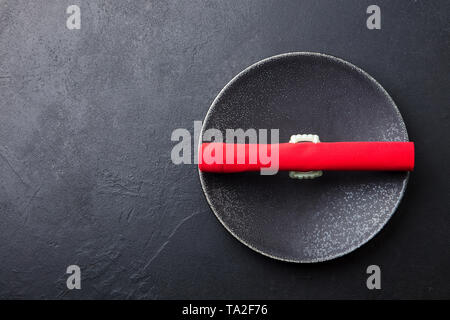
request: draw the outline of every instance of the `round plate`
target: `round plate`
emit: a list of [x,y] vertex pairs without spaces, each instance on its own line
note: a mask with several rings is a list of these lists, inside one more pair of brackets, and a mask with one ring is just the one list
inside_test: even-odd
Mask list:
[[[386,223],[395,211],[403,195],[409,176],[408,172],[337,172],[325,171],[322,177],[312,180],[289,179],[287,171],[271,176],[263,176],[256,172],[227,174],[220,174],[199,172],[201,183],[209,205],[219,220],[231,234],[244,244],[262,254],[277,259],[294,262],[318,262],[332,259],[351,252],[372,238]],[[225,134],[225,129],[280,129],[280,142],[288,142],[291,134],[318,134],[322,142],[351,141],[409,141],[406,128],[398,109],[388,94],[374,79],[361,69],[343,60],[327,55],[315,53],[288,53],[265,59],[244,70],[228,83],[215,99],[206,116],[202,131],[211,128],[219,129]]]

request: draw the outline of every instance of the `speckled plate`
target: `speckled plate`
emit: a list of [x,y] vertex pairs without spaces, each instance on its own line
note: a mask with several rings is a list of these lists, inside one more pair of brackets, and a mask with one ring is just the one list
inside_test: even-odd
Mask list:
[[[405,191],[409,174],[405,172],[324,172],[323,176],[314,180],[291,180],[285,171],[273,176],[262,176],[257,173],[216,174],[200,172],[200,180],[209,205],[218,219],[231,234],[248,247],[262,254],[280,260],[307,263],[325,261],[347,254],[367,242],[384,226],[395,211]],[[280,142],[288,142],[290,135],[301,133],[319,134],[321,141],[409,141],[406,128],[398,109],[386,91],[369,75],[359,68],[343,60],[328,55],[301,52],[278,55],[261,61],[247,68],[228,83],[213,102],[203,124],[203,129],[216,128],[225,132],[226,128],[259,129],[279,128],[280,132]]]

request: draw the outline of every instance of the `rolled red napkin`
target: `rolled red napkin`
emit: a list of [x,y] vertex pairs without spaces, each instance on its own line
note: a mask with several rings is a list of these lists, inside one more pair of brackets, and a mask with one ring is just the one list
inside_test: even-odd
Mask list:
[[[328,142],[314,143],[306,142],[304,143],[283,143],[275,145],[267,144],[238,144],[216,143],[202,143],[199,149],[199,170],[207,172],[218,172],[222,173],[252,171],[258,171],[262,168],[269,168],[273,163],[278,158],[278,170],[299,171],[330,170],[348,170],[393,171],[412,171],[414,167],[414,142]],[[278,147],[278,157],[276,156]]]

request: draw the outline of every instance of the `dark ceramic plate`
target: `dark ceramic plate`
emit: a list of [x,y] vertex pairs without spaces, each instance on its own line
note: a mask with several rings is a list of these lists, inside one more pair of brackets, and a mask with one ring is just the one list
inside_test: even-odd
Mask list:
[[[290,179],[285,171],[273,176],[262,176],[257,173],[216,174],[200,172],[200,180],[209,205],[219,220],[231,234],[247,246],[264,255],[277,259],[294,262],[318,262],[332,259],[351,252],[371,239],[386,223],[395,211],[405,191],[409,174],[405,172],[325,172],[322,177],[312,180],[300,180]],[[262,60],[243,71],[227,84],[214,101],[204,121],[203,130],[214,128],[221,130],[242,128],[267,129],[276,128],[280,129],[280,142],[288,142],[291,134],[318,134],[322,141],[409,141],[406,128],[398,109],[386,91],[369,75],[357,67],[343,60],[331,56],[314,53],[289,53]]]

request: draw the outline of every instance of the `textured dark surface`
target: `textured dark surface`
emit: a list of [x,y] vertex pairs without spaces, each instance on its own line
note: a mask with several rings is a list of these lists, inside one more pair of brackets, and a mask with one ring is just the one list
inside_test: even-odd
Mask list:
[[[0,7],[0,298],[430,298],[448,298],[450,294],[449,176],[448,43],[449,1],[376,1],[382,12],[382,30],[368,30],[365,24],[367,7],[373,1],[151,1],[2,1]],[[266,57],[293,51],[317,51],[341,57],[364,69],[385,87],[399,107],[408,129],[410,139],[416,143],[416,170],[411,176],[406,193],[397,212],[383,230],[365,246],[342,258],[316,265],[299,265],[279,262],[259,255],[236,241],[217,221],[204,199],[195,166],[175,166],[170,162],[171,132],[177,127],[192,128],[194,120],[203,119],[212,101],[222,87],[242,69]],[[370,291],[366,289],[366,267],[371,264],[379,264],[382,271],[382,290]],[[66,266],[77,263],[82,269],[82,290],[66,290]],[[82,30],[67,30],[65,9],[70,4],[81,5]]]
[[[217,217],[235,237],[251,248],[268,256],[291,262],[316,262],[329,260],[343,255],[352,251],[368,241],[381,229],[393,214],[403,196],[409,174],[405,172],[327,172],[320,178],[303,181],[288,178],[288,172],[281,172],[276,175],[262,176],[258,173],[238,174],[219,174],[199,172],[203,188],[208,201]],[[290,53],[266,59],[248,68],[231,81],[215,100],[204,121],[203,131],[212,128],[220,130],[225,138],[227,129],[279,129],[279,142],[288,142],[291,134],[317,134],[322,141],[409,141],[406,128],[398,109],[384,89],[362,70],[342,60],[320,54],[308,53]]]

